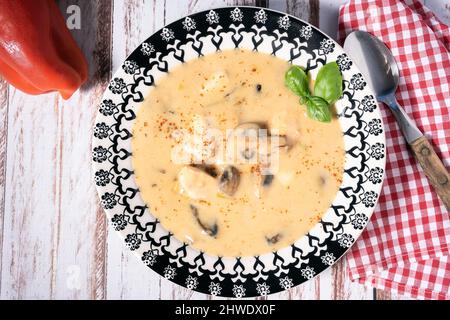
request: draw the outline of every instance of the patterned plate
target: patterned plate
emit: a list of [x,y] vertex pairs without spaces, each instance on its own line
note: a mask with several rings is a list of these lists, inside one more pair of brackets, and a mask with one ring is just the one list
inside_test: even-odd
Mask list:
[[[187,288],[209,294],[230,297],[249,297],[275,293],[305,282],[335,263],[352,245],[367,224],[377,201],[384,175],[385,157],[385,141],[383,125],[378,105],[361,74],[339,45],[313,26],[292,16],[271,10],[249,7],[232,7],[206,11],[191,15],[166,26],[145,40],[126,60],[114,76],[104,94],[94,128],[93,147],[93,164],[97,189],[103,206],[114,229],[120,233],[129,249],[135,252],[144,264],[167,279]],[[252,257],[223,258],[203,253],[178,240],[152,216],[151,205],[143,202],[136,184],[131,163],[131,131],[139,106],[157,80],[174,67],[182,63],[209,53],[231,48],[241,48],[268,53],[304,67],[315,76],[320,67],[330,61],[337,61],[344,77],[344,94],[336,104],[343,133],[346,153],[343,182],[331,206],[313,229],[290,246],[274,252]]]

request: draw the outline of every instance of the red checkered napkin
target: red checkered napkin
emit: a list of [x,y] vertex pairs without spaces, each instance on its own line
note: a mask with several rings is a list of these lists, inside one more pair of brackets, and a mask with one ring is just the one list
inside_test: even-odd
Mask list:
[[[383,289],[389,289],[408,296],[430,299],[450,299],[450,223],[449,214],[431,187],[417,162],[408,150],[396,121],[386,106],[380,104],[386,130],[387,163],[386,168],[386,177],[378,205],[367,228],[348,255],[351,279]],[[339,36],[341,43],[352,30],[365,30],[378,37],[391,49],[398,63],[401,75],[399,87],[396,95],[399,102],[431,141],[447,169],[450,165],[450,52],[450,29],[436,18],[433,13],[416,0],[352,0],[340,8],[339,27]]]

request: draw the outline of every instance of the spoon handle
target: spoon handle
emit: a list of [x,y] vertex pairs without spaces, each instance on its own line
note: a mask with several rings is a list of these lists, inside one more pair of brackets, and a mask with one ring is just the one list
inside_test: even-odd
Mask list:
[[416,157],[424,171],[428,179],[435,189],[438,195],[441,199],[448,212],[450,212],[450,175],[428,140],[423,136],[410,143],[412,149]]

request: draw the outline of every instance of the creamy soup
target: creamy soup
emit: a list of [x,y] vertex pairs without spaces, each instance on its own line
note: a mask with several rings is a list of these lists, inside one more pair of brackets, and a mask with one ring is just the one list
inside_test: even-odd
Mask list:
[[[247,256],[264,254],[289,245],[305,234],[319,221],[334,199],[342,180],[344,157],[342,132],[338,120],[334,117],[330,123],[323,123],[309,119],[297,97],[284,86],[284,76],[290,65],[285,61],[270,55],[243,50],[230,50],[208,55],[176,67],[167,75],[158,80],[139,110],[133,130],[132,157],[136,180],[142,197],[149,207],[151,213],[179,240],[207,253],[222,256]],[[248,144],[250,135],[245,135],[244,150],[236,141],[242,138],[242,133],[258,132],[259,143],[269,143],[262,150]],[[232,133],[235,155],[231,157],[219,157],[219,145],[224,144]],[[204,133],[207,128],[223,134],[221,138],[202,135],[201,144],[194,138],[198,131]],[[189,155],[180,162],[180,153]],[[185,136],[195,136],[187,141]],[[236,134],[236,128],[243,129]]]

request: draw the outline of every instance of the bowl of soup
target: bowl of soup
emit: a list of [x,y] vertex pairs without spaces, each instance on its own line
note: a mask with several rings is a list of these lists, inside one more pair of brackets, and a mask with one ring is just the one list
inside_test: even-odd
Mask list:
[[[338,44],[308,23],[283,13],[252,7],[232,7],[205,11],[188,16],[165,27],[144,41],[127,59],[113,77],[100,104],[93,135],[93,157],[94,177],[101,201],[113,227],[123,238],[127,247],[136,253],[143,263],[163,277],[190,289],[213,295],[240,297],[265,295],[288,289],[312,278],[330,266],[350,248],[367,224],[377,201],[384,175],[385,141],[381,115],[372,93],[358,69]],[[341,91],[332,103],[315,96],[321,77],[320,70],[332,62],[338,68]],[[287,74],[294,65],[304,71],[301,93],[296,94],[287,83]],[[322,106],[329,112],[326,118],[320,113]],[[326,83],[325,93],[332,84]]]

